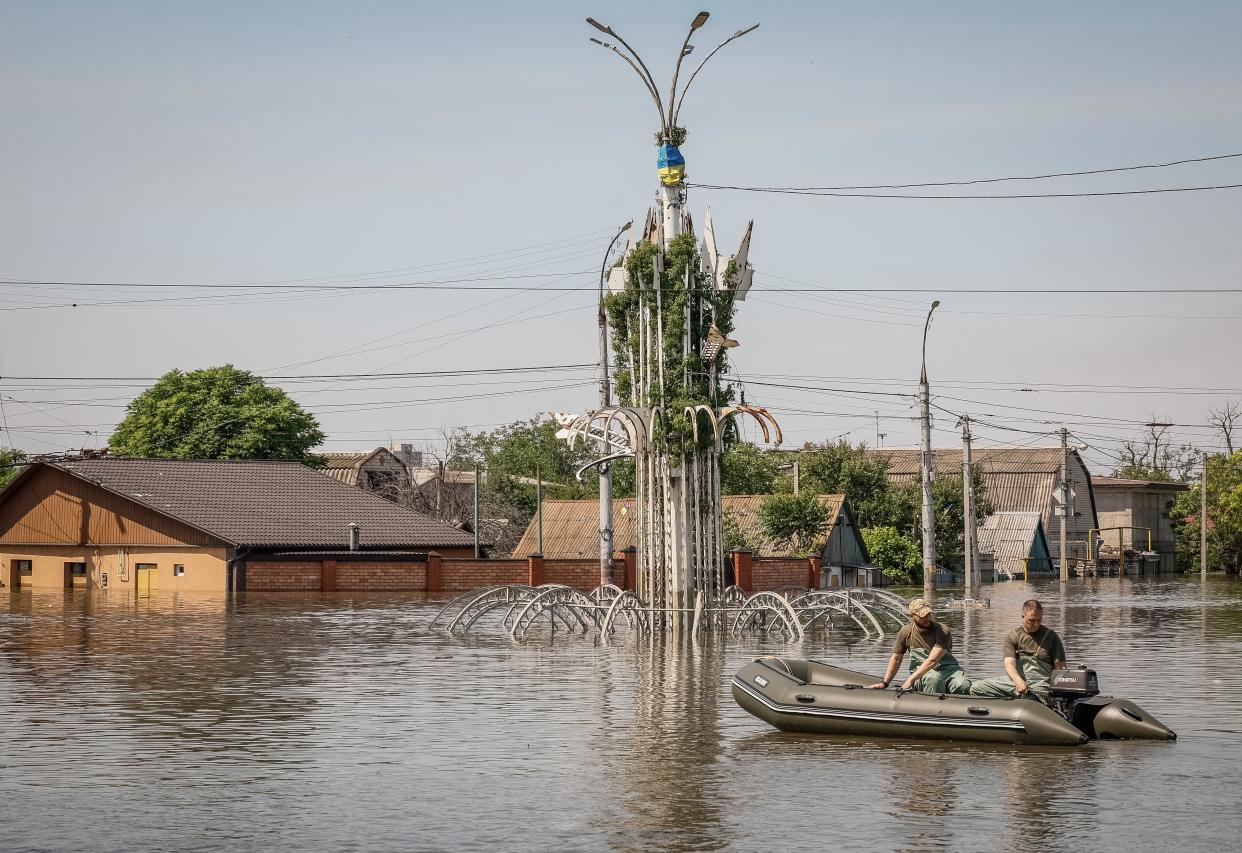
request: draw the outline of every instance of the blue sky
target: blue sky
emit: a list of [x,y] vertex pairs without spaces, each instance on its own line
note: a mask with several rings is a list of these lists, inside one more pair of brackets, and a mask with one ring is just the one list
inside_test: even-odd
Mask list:
[[[244,296],[58,309],[43,306],[178,295],[182,293],[0,285],[0,369],[3,376],[145,376],[227,362],[278,374],[590,363],[596,357],[591,289],[610,228],[642,214],[655,192],[652,104],[628,67],[587,41],[586,14],[616,26],[664,82],[695,6],[671,4],[173,3],[7,2],[0,7],[0,188],[0,276],[11,280],[218,283],[291,281],[395,270],[386,282],[485,274],[548,275],[521,283],[583,287],[580,293],[355,292],[310,298]],[[1242,5],[1228,3],[990,4],[714,3],[696,57],[745,24],[763,25],[714,57],[685,102],[687,175],[695,182],[747,185],[847,185],[1019,175],[1135,164],[1242,151]],[[1237,286],[1242,190],[1096,199],[937,201],[810,198],[693,190],[689,201],[697,222],[708,204],[728,247],[753,217],[756,289],[739,313],[735,367],[755,383],[779,373],[896,383],[815,381],[825,387],[911,392],[916,375],[922,312],[934,294],[797,295],[762,291],[795,284],[866,288],[1176,288]],[[979,429],[984,443],[1040,443],[1041,421],[1075,420],[1102,457],[1151,413],[1193,425],[1230,394],[1114,393],[1153,386],[1240,388],[1237,337],[1242,305],[1239,295],[944,294],[928,345],[929,369],[943,405],[1032,433]],[[513,386],[438,379],[367,390],[356,384],[287,386],[319,414],[336,450],[401,439],[430,440],[443,426],[492,424],[553,409],[581,410],[594,404],[590,370]],[[12,442],[34,452],[78,444],[80,431],[107,433],[132,389],[34,387],[3,381]],[[915,441],[906,399],[780,389],[752,384],[747,398],[771,402],[794,441],[849,435],[875,441],[874,410],[891,446]],[[1015,186],[1056,193],[1242,182],[1242,160]],[[1012,390],[1038,383],[1074,384],[1053,394]],[[935,443],[956,444],[947,414]]]

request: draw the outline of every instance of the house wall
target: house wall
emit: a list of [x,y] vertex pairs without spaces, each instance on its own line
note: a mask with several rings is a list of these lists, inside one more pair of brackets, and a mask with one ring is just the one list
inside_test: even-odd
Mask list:
[[[1175,537],[1167,509],[1177,494],[1167,490],[1135,490],[1103,487],[1096,492],[1099,523],[1104,543],[1116,545],[1118,532],[1106,530],[1113,527],[1146,527],[1151,529],[1152,537],[1151,548],[1160,554],[1159,571],[1164,572],[1175,572]],[[1125,547],[1138,551],[1144,550],[1148,547],[1146,530],[1121,530],[1122,541]]]
[[53,468],[42,468],[23,484],[0,505],[0,548],[9,545],[64,544],[116,546],[131,545],[173,545],[224,546],[223,542],[205,533],[97,486]]
[[[1070,453],[1068,470],[1071,487],[1074,493],[1070,514],[1066,516],[1068,557],[1071,561],[1088,559],[1089,553],[1086,543],[1091,530],[1100,526],[1097,520],[1099,494],[1095,496],[1096,504],[1093,508],[1090,475],[1077,453]],[[1061,517],[1055,513],[1056,504],[1050,491],[1047,500],[1047,504],[1042,513],[1052,564],[1059,567],[1060,559],[1060,545],[1059,534]],[[1055,491],[1056,486],[1054,481],[1051,489]]]
[[[0,581],[7,586],[16,586],[13,567],[16,560],[31,560],[32,574],[21,583],[35,589],[66,589],[65,562],[81,562],[86,564],[85,588],[134,593],[137,589],[136,563],[152,563],[156,565],[156,591],[225,592],[227,582],[227,548],[165,547],[107,547],[64,545],[30,545],[16,546],[0,544]],[[174,576],[174,564],[184,565],[184,576]]]
[[847,565],[854,566],[865,565],[867,561],[861,539],[861,535],[850,516],[843,512],[838,515],[838,523],[834,525],[822,553],[822,565],[826,567]]

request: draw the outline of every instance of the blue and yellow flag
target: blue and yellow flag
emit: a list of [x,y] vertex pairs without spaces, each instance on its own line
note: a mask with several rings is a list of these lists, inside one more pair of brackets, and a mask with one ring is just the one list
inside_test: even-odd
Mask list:
[[665,144],[659,147],[657,162],[659,178],[662,184],[669,186],[674,186],[682,183],[685,171],[685,161],[678,148],[674,146]]

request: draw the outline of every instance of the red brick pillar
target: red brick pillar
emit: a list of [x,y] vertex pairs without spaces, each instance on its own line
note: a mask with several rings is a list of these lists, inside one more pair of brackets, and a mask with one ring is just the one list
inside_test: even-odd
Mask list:
[[735,584],[749,595],[754,593],[753,570],[753,553],[745,550],[734,550],[730,555],[733,561]]
[[619,552],[618,555],[623,562],[624,566],[621,588],[625,590],[635,590],[637,578],[636,575],[636,548],[631,547]]
[[441,592],[444,588],[444,575],[443,558],[439,553],[431,552],[427,554],[426,571],[426,583],[425,588],[427,592]]
[[544,582],[544,557],[539,554],[533,554],[528,556],[527,561],[527,582],[529,586],[541,586]]
[[336,579],[337,562],[333,560],[323,560],[321,563],[321,591],[326,592],[333,592],[337,590]]
[[821,556],[808,556],[809,571],[808,580],[810,589],[815,590],[820,588],[821,580]]

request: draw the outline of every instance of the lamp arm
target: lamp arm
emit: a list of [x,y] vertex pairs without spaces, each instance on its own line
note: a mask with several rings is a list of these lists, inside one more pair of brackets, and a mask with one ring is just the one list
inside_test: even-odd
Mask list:
[[660,120],[661,132],[667,136],[667,128],[665,122],[664,110],[662,102],[657,91],[649,79],[630,57],[620,51],[616,46],[591,38],[591,41],[614,52],[628,64],[642,80],[652,98],[655,103]]
[[[644,80],[657,104],[661,117],[662,131],[667,135],[669,130],[664,120],[664,107],[654,82],[653,76],[637,52],[617,33],[610,29],[610,34],[632,55],[633,59],[637,61],[637,65],[641,67]],[[625,56],[619,51],[615,51],[620,55]]]
[[676,107],[672,113],[672,124],[675,126],[679,116],[681,105],[687,92],[695,78],[703,67],[719,50],[732,41],[745,35],[760,27],[758,23],[748,28],[738,31],[715,47],[698,65],[688,79],[677,101]]

